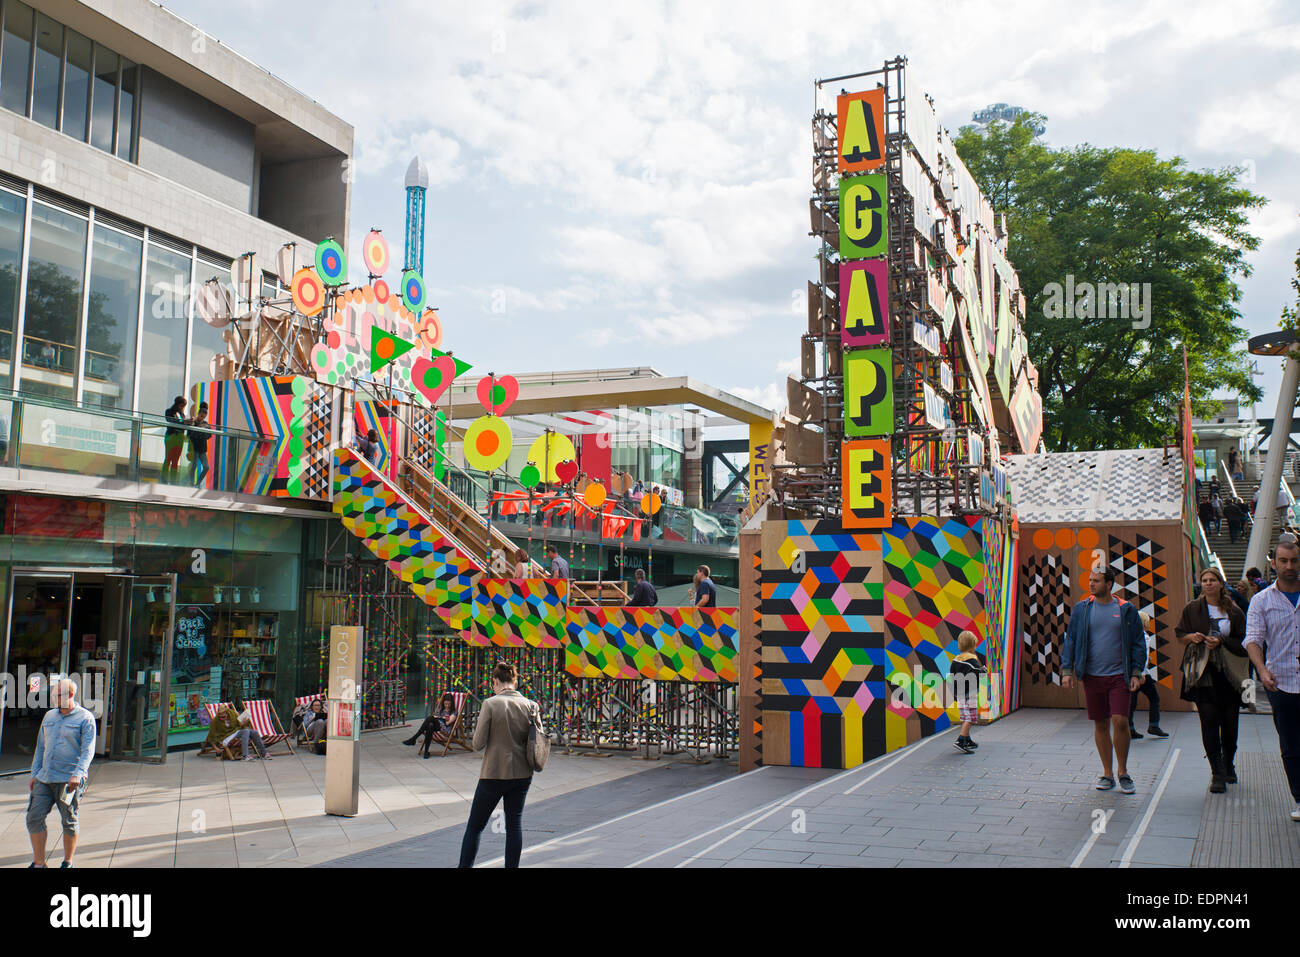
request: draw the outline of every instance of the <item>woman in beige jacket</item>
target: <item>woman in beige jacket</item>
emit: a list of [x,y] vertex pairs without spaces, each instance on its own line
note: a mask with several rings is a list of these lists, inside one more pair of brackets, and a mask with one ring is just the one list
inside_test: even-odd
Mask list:
[[459,868],[473,867],[481,835],[498,803],[504,799],[506,834],[505,868],[518,868],[522,849],[522,812],[533,773],[526,752],[529,731],[537,705],[516,691],[517,669],[506,662],[498,662],[492,674],[493,696],[485,701],[479,715],[472,741],[475,750],[486,750],[462,845]]

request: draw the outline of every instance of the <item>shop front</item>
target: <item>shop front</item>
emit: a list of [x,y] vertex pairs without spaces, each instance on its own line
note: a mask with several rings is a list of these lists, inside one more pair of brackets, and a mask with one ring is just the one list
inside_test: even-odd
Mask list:
[[112,758],[164,761],[168,751],[198,745],[206,735],[206,704],[219,701],[269,699],[286,722],[291,699],[319,680],[319,635],[305,636],[300,615],[305,528],[313,520],[255,513],[27,495],[4,496],[4,523],[0,541],[4,594],[3,672],[9,689],[0,721],[0,775],[28,768],[39,722],[49,705],[48,686],[57,675],[71,675],[83,689],[82,701],[99,719],[98,754]]

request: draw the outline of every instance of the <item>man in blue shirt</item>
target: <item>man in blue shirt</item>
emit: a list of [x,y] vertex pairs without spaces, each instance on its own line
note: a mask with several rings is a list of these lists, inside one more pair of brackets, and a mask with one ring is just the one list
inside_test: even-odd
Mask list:
[[717,595],[715,586],[710,577],[710,568],[706,565],[699,565],[695,577],[695,608],[715,608],[717,604]]
[[552,579],[568,579],[570,576],[570,568],[568,562],[558,554],[558,549],[553,545],[548,545],[546,551],[547,556],[550,561],[550,570]]
[[1112,752],[1121,792],[1135,794],[1135,786],[1127,771],[1127,759],[1130,745],[1129,712],[1133,693],[1139,688],[1147,660],[1145,634],[1138,611],[1126,600],[1112,596],[1115,574],[1109,567],[1092,570],[1089,581],[1089,596],[1075,606],[1071,614],[1061,655],[1062,688],[1073,689],[1076,672],[1082,680],[1088,716],[1094,723],[1094,736],[1103,771],[1096,786],[1097,790],[1112,790],[1116,783],[1112,770]]
[[78,817],[79,801],[85,789],[89,766],[94,753],[96,734],[95,719],[89,711],[76,703],[77,685],[72,679],[64,678],[53,683],[51,690],[56,707],[46,713],[38,733],[31,770],[30,795],[26,821],[33,850],[33,869],[46,867],[46,819],[53,808],[58,807],[64,834],[64,859],[61,867],[70,869],[77,844],[79,830]]

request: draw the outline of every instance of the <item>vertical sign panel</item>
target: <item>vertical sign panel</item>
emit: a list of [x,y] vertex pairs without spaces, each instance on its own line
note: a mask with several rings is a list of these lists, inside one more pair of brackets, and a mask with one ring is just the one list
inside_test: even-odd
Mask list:
[[885,92],[883,88],[843,95],[837,97],[837,128],[839,148],[838,167],[840,173],[857,173],[870,171],[883,165],[885,160],[884,152],[885,134],[884,124]]
[[879,439],[847,441],[842,444],[843,499],[842,522],[845,528],[860,529],[878,529],[891,527],[893,522],[891,506],[891,456],[890,439]]
[[749,427],[749,495],[751,503],[761,503],[766,499],[769,487],[770,478],[771,444],[773,429],[772,422],[750,422]]
[[844,395],[845,433],[850,438],[880,437],[892,434],[894,418],[892,353],[888,348],[845,351],[844,356]]
[[840,185],[840,255],[844,259],[884,258],[887,253],[887,176],[881,173],[841,179]]
[[839,283],[842,345],[846,347],[873,346],[887,342],[889,337],[887,262],[881,259],[849,263],[841,263],[839,267]]
[[359,804],[359,742],[363,640],[363,630],[358,627],[331,626],[329,638],[330,644],[328,687],[329,718],[327,739],[325,813],[351,817],[357,815]]

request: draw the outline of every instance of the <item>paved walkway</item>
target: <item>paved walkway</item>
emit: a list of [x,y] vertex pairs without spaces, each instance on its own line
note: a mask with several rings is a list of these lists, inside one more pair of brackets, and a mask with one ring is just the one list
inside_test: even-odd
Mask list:
[[[846,772],[769,767],[741,776],[722,760],[700,766],[667,758],[647,762],[625,755],[601,758],[553,753],[551,766],[534,780],[525,816],[525,866],[1008,866],[1288,866],[1300,862],[1300,824],[1292,824],[1271,719],[1242,714],[1239,766],[1243,781],[1226,796],[1210,795],[1195,714],[1166,715],[1170,738],[1134,741],[1129,767],[1139,792],[1131,796],[1092,789],[1098,770],[1089,721],[1076,711],[1025,710],[975,733],[982,748],[969,757],[953,749],[951,731]],[[77,857],[81,866],[331,866],[442,867],[454,865],[477,774],[478,755],[419,760],[397,742],[404,731],[364,735],[361,814],[350,820],[322,814],[324,760],[304,753],[270,762],[221,762],[188,754],[161,767],[108,763],[95,766],[83,816],[85,838]],[[0,865],[26,865],[25,779],[0,780]],[[481,841],[480,864],[500,866],[504,836],[490,827]]]

